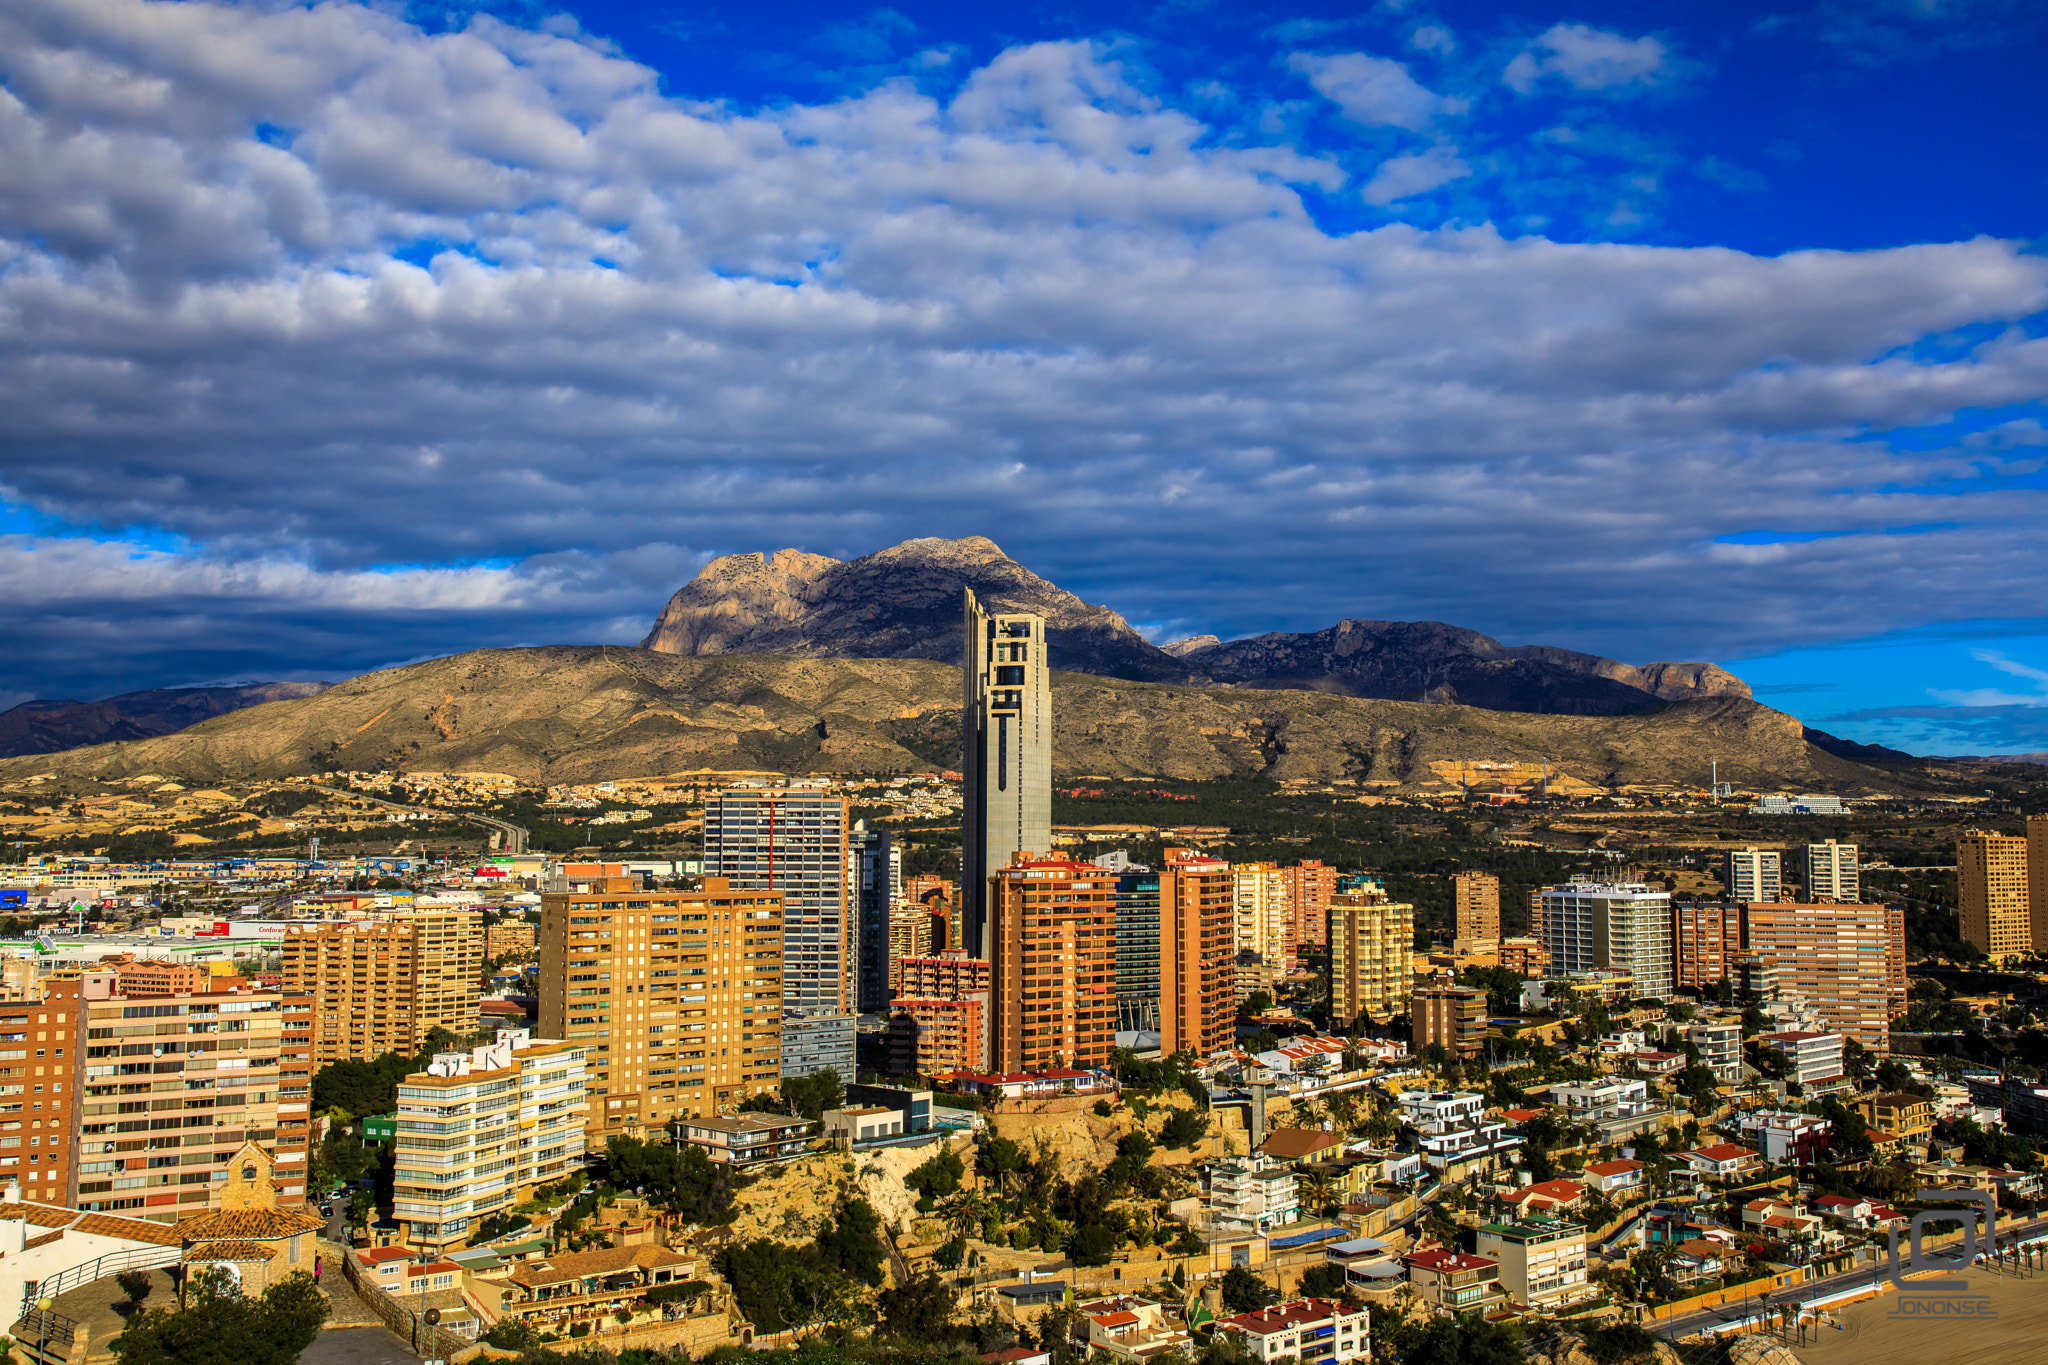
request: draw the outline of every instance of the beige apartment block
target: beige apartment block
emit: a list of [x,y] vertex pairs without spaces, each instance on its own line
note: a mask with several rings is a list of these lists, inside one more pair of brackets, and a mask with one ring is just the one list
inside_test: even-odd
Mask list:
[[418,1054],[435,1026],[462,1036],[474,1032],[485,946],[478,911],[425,908],[394,910],[374,918],[290,929],[280,943],[283,989],[314,997],[314,1055],[319,1065],[342,1060],[372,1060],[389,1052],[408,1057]]
[[524,1030],[506,1030],[492,1043],[469,1051],[437,1054],[425,1072],[408,1076],[399,1084],[392,1217],[406,1228],[408,1246],[442,1253],[470,1240],[477,1222],[527,1199],[535,1188],[581,1168],[586,1145],[586,1045],[533,1039]]
[[584,891],[542,893],[539,1033],[588,1048],[588,1142],[594,1149],[615,1135],[662,1138],[674,1120],[727,1114],[749,1095],[775,1091],[780,1078],[783,906],[778,892],[737,890],[723,877],[705,877],[702,891],[645,891],[636,877],[593,880]]
[[1329,913],[1329,988],[1333,1023],[1342,1028],[1364,1015],[1382,1021],[1407,1008],[1413,979],[1414,905],[1390,902],[1383,891],[1376,888],[1339,893],[1332,897]]
[[2029,839],[1984,831],[1967,831],[1956,840],[1961,936],[1995,962],[2010,956],[2023,956],[2034,950],[2035,942],[2029,894]]
[[536,926],[523,919],[506,919],[485,928],[485,957],[492,960],[533,953],[536,947]]
[[1291,901],[1286,874],[1279,865],[1267,863],[1243,863],[1232,866],[1236,951],[1256,953],[1264,963],[1277,970],[1284,969],[1288,955],[1287,924]]
[[2048,954],[2048,814],[2039,814],[2028,817],[2026,828],[2031,947],[2034,954]]
[[84,1045],[83,1080],[78,1094],[77,1207],[91,1212],[119,1212],[171,1222],[209,1207],[210,1194],[226,1183],[231,1162],[245,1143],[254,1142],[272,1157],[280,1205],[299,1205],[307,1199],[307,1103],[303,1064],[291,1060],[290,999],[280,991],[255,988],[140,998],[123,997],[114,974],[87,972],[77,984]]
[[1906,993],[1903,910],[1880,904],[1796,903],[1747,904],[1743,910],[1743,949],[1774,968],[1780,989],[1801,997],[1831,1031],[1856,1040],[1873,1053],[1889,1052],[1889,1022],[1904,1013]]
[[1501,936],[1500,909],[1500,883],[1497,876],[1480,871],[1463,871],[1452,876],[1455,924],[1455,938],[1497,941]]

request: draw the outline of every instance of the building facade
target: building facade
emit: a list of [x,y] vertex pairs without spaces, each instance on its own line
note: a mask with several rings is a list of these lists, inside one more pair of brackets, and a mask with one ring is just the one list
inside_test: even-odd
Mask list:
[[1235,946],[1237,953],[1253,952],[1265,963],[1282,969],[1288,956],[1286,945],[1286,924],[1289,906],[1288,888],[1284,871],[1275,863],[1243,863],[1231,867],[1234,900]]
[[536,951],[536,926],[523,918],[507,918],[485,928],[485,957],[491,960],[530,955]]
[[392,1211],[412,1246],[443,1253],[469,1241],[479,1221],[525,1200],[537,1186],[583,1168],[588,1104],[585,1045],[534,1039],[523,1030],[506,1030],[492,1043],[469,1051],[437,1054],[426,1070],[399,1083]]
[[1119,1030],[1157,1031],[1161,1028],[1162,874],[1156,871],[1127,870],[1116,876],[1116,987]]
[[1329,908],[1329,994],[1333,1024],[1341,1028],[1363,1017],[1385,1021],[1408,1007],[1413,975],[1414,905],[1393,902],[1375,885],[1334,894]]
[[983,1072],[987,1069],[986,1020],[989,994],[985,989],[963,995],[934,997],[900,996],[891,1004],[890,1035],[890,1070],[895,1076],[913,1073],[929,1076],[955,1071]]
[[1727,854],[1724,879],[1727,890],[1727,900],[1735,903],[1773,901],[1779,899],[1782,889],[1781,854],[1776,850],[1752,848],[1732,850]]
[[1327,945],[1328,911],[1330,900],[1337,890],[1337,870],[1319,860],[1304,860],[1285,870],[1289,900],[1286,950],[1297,965],[1306,949],[1322,949]]
[[704,820],[705,876],[723,878],[734,891],[767,891],[780,895],[783,1008],[798,1015],[848,1013],[855,1005],[853,898],[848,876],[849,838],[847,799],[808,789],[754,789],[726,791],[706,799]]
[[1804,851],[1807,898],[1811,901],[1829,900],[1855,904],[1861,897],[1858,846],[1829,839],[1822,843],[1806,845]]
[[998,1073],[1041,1071],[1057,1066],[1094,1067],[1106,1064],[1115,1033],[1115,877],[1106,870],[1061,856],[1019,852],[991,879],[988,939],[991,943],[990,1067]]
[[1672,907],[1673,985],[1675,989],[1709,990],[1729,979],[1731,968],[1741,951],[1741,911],[1737,905],[1714,902],[1679,902]]
[[1672,921],[1669,894],[1640,883],[1575,882],[1546,888],[1543,893],[1548,970],[1551,978],[1605,970],[1628,972],[1636,998],[1668,999],[1673,989]]
[[1485,991],[1449,984],[1432,983],[1414,989],[1410,1004],[1414,1047],[1419,1050],[1433,1045],[1458,1058],[1476,1058],[1484,1052],[1487,1026],[1487,997]]
[[1961,936],[1995,963],[2007,957],[2027,955],[2035,949],[2029,893],[2029,840],[1987,831],[1968,831],[1957,839],[1957,858]]
[[254,1142],[272,1157],[279,1202],[293,1206],[306,1201],[307,1159],[303,1069],[286,1098],[286,995],[259,988],[133,999],[123,996],[113,974],[87,973],[76,983],[85,1056],[76,1112],[78,1208],[172,1221],[205,1209],[244,1143]]
[[994,961],[996,954],[983,937],[992,915],[991,886],[1019,852],[1043,853],[1051,849],[1051,778],[1053,730],[1044,620],[1029,614],[991,615],[983,610],[972,591],[963,589],[964,629],[962,743],[963,756],[962,893],[958,946]]
[[282,988],[313,997],[314,1055],[319,1066],[342,1060],[370,1061],[384,1054],[417,1055],[435,1026],[463,1036],[475,1030],[485,943],[480,914],[474,910],[422,908],[391,910],[374,919],[289,928],[280,943]]
[[1454,903],[1455,940],[1497,941],[1501,937],[1499,877],[1481,871],[1462,871],[1451,877]]
[[721,877],[705,877],[702,891],[645,891],[637,878],[601,879],[583,891],[543,893],[540,934],[540,1034],[587,1048],[587,1143],[596,1148],[613,1136],[660,1136],[677,1119],[727,1113],[744,1097],[777,1089],[781,1073],[781,901],[775,893],[737,888]]
[[1752,904],[1744,907],[1744,950],[1774,967],[1777,990],[1798,995],[1831,1031],[1850,1037],[1872,1052],[1889,1052],[1889,1023],[1906,1011],[1904,916],[1903,907],[1826,902],[1813,904]]
[[870,830],[864,820],[855,822],[848,836],[848,880],[855,907],[854,958],[851,968],[856,980],[854,1008],[863,1014],[887,1009],[891,992],[892,913],[902,898],[900,853],[889,832]]
[[1476,1247],[1479,1254],[1500,1262],[1500,1286],[1515,1303],[1540,1311],[1549,1311],[1591,1296],[1593,1291],[1588,1281],[1586,1229],[1581,1225],[1564,1221],[1534,1219],[1483,1225],[1477,1234]]
[[1186,849],[1168,848],[1159,878],[1158,1023],[1163,1054],[1185,1051],[1203,1059],[1228,1046],[1234,1035],[1237,959],[1235,951],[1237,883],[1227,863]]
[[67,1206],[75,1202],[77,1167],[80,1151],[75,1113],[79,1099],[78,1078],[82,1044],[80,982],[53,983],[46,998],[0,1005],[0,1160],[0,1185],[18,1181],[25,1200]]

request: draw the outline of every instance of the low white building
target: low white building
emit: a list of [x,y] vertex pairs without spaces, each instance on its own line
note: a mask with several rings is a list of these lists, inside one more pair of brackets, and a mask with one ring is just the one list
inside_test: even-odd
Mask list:
[[1291,1167],[1286,1163],[1255,1154],[1249,1157],[1218,1163],[1208,1168],[1208,1205],[1216,1221],[1226,1227],[1236,1227],[1262,1233],[1297,1220],[1299,1209],[1299,1195]]
[[1638,1079],[1616,1079],[1602,1082],[1553,1086],[1550,1093],[1572,1121],[1587,1122],[1638,1116],[1654,1108],[1646,1081]]
[[1304,1299],[1223,1319],[1217,1329],[1237,1336],[1260,1362],[1274,1362],[1293,1357],[1305,1365],[1322,1365],[1367,1357],[1370,1353],[1369,1319],[1365,1307],[1348,1313],[1341,1304],[1318,1299]]

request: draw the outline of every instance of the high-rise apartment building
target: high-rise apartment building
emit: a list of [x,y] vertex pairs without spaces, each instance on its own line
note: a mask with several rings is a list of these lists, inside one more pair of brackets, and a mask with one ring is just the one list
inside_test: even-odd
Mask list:
[[988,991],[991,987],[991,968],[988,960],[971,957],[963,951],[952,950],[926,956],[904,959],[900,962],[898,995],[931,998],[955,998],[971,993]]
[[1305,860],[1285,870],[1288,898],[1287,951],[1291,959],[1298,963],[1306,949],[1321,949],[1327,945],[1328,909],[1330,899],[1337,889],[1337,873],[1335,868],[1318,860]]
[[855,905],[855,963],[853,969],[857,983],[855,1007],[861,1014],[886,1009],[890,997],[890,954],[894,911],[901,899],[901,852],[887,831],[872,831],[863,820],[855,822],[848,836],[849,858],[848,879]]
[[993,944],[989,1066],[997,1072],[1037,1071],[1058,1065],[1089,1067],[1106,1064],[1115,1029],[1115,877],[1106,870],[1060,856],[1019,852],[991,879],[989,941]]
[[1129,870],[1116,874],[1116,909],[1115,926],[1118,1029],[1155,1032],[1161,1028],[1161,872]]
[[1363,1017],[1381,1021],[1400,1013],[1408,1004],[1412,987],[1414,942],[1414,905],[1391,902],[1377,885],[1334,894],[1329,911],[1329,995],[1333,1022],[1340,1030]]
[[1726,900],[1731,903],[1769,902],[1780,899],[1782,888],[1781,854],[1777,851],[1752,848],[1730,851],[1726,856],[1725,882],[1727,890]]
[[298,1205],[307,1199],[307,1106],[303,1066],[286,1064],[286,1035],[305,1030],[287,1027],[287,997],[279,991],[253,988],[132,999],[120,994],[115,975],[88,971],[66,990],[76,990],[85,1057],[77,1098],[76,1207],[93,1212],[126,1212],[171,1222],[209,1207],[209,1192],[227,1180],[232,1159],[250,1141],[272,1155],[279,1204]]
[[1885,906],[1828,902],[1811,904],[1759,903],[1743,907],[1743,949],[1775,969],[1778,990],[1799,996],[1830,1031],[1855,1039],[1873,1053],[1889,1052],[1889,1022],[1905,1010],[1904,911]]
[[1544,897],[1544,888],[1537,887],[1530,890],[1525,897],[1525,909],[1528,927],[1525,935],[1541,943],[1548,943],[1546,915]]
[[1284,966],[1286,926],[1289,903],[1285,874],[1278,865],[1267,863],[1243,863],[1232,866],[1236,952],[1252,952],[1270,966]]
[[849,1081],[854,1043],[858,952],[855,897],[848,872],[849,832],[846,799],[810,789],[762,789],[724,792],[707,800],[704,821],[706,875],[725,878],[732,889],[779,892],[782,902],[782,1001],[785,1019],[780,1049],[785,1076],[807,1075],[830,1059],[845,1058]]
[[503,919],[485,928],[485,958],[492,960],[532,955],[536,948],[536,926],[522,917]]
[[1642,883],[1573,882],[1544,889],[1544,922],[1551,977],[1606,970],[1627,972],[1633,978],[1632,993],[1637,998],[1668,1000],[1673,990],[1672,918],[1669,894]]
[[2048,813],[2029,816],[2026,825],[2031,942],[2033,954],[2048,955]]
[[729,1113],[746,1096],[777,1090],[781,1074],[782,904],[777,893],[744,889],[714,875],[697,891],[645,891],[636,877],[601,879],[575,891],[543,892],[540,933],[540,1034],[587,1049],[587,1134],[590,1147],[601,1147],[611,1136],[662,1137],[676,1119]]
[[1960,923],[1962,937],[1995,962],[2010,956],[2026,956],[2034,947],[2029,895],[2029,846],[2025,838],[1984,831],[1968,831],[1957,838]]
[[891,1073],[898,1075],[913,1073],[929,1076],[955,1071],[983,1072],[986,1068],[986,1014],[990,994],[985,990],[958,997],[899,997],[892,1003],[889,1036]]
[[1413,1046],[1418,1049],[1434,1045],[1457,1057],[1476,1058],[1484,1051],[1487,1022],[1487,997],[1485,991],[1439,982],[1417,987],[1412,993],[1410,1004]]
[[1812,901],[1830,900],[1844,903],[1854,903],[1861,900],[1860,875],[1857,846],[1830,839],[1822,843],[1806,845],[1804,850],[1807,900]]
[[436,1054],[425,1072],[406,1076],[398,1086],[392,1218],[406,1227],[408,1246],[443,1254],[469,1240],[477,1222],[527,1199],[536,1187],[582,1168],[586,1139],[586,1045],[534,1039],[525,1030],[505,1030],[493,1043],[467,1051]]
[[1497,941],[1501,937],[1500,884],[1498,877],[1481,871],[1462,871],[1452,876],[1454,908],[1455,940]]
[[1707,990],[1728,979],[1734,963],[1741,951],[1741,912],[1738,906],[1716,902],[1680,902],[1673,906],[1672,944],[1674,957],[1672,978],[1674,988]]
[[1185,1051],[1203,1059],[1228,1046],[1234,1035],[1238,954],[1235,950],[1240,886],[1229,863],[1184,849],[1168,848],[1158,878],[1158,938],[1156,948],[1160,1045],[1163,1054]]
[[962,895],[957,946],[994,960],[994,950],[983,938],[993,909],[991,879],[1003,874],[1016,852],[1046,853],[1051,846],[1051,762],[1053,731],[1044,619],[1030,614],[992,615],[983,611],[971,590],[964,590],[964,629],[962,746],[963,752]]
[[810,789],[758,789],[725,791],[707,799],[704,818],[704,862],[706,876],[724,878],[733,891],[771,891],[781,896],[783,1008],[800,1013],[845,1013],[853,1007],[851,891],[847,874],[849,832],[845,798]]
[[942,949],[942,920],[923,904],[908,899],[897,902],[891,909],[889,943],[889,983],[892,996],[901,991],[901,964],[906,959],[927,957]]
[[485,944],[478,911],[426,908],[395,910],[372,919],[290,928],[280,942],[282,988],[314,998],[314,1055],[319,1066],[341,1060],[372,1060],[387,1053],[410,1057],[419,1052],[434,1026],[462,1036],[475,1031]]
[[53,983],[48,997],[0,1005],[0,1137],[0,1183],[20,1182],[23,1199],[68,1207],[74,1199],[78,1155],[76,1119],[81,1049],[79,982]]

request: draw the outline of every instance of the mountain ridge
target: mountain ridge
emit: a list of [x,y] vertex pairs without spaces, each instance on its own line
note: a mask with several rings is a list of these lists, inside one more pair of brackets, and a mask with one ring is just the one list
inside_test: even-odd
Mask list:
[[322,682],[264,682],[229,686],[149,689],[88,702],[34,699],[0,713],[0,758],[59,752],[96,743],[153,738],[175,732],[202,721],[248,707],[314,695],[333,684]]
[[[61,779],[112,781],[148,773],[199,781],[298,776],[341,768],[502,772],[533,782],[574,782],[698,770],[867,773],[955,768],[959,760],[959,669],[929,660],[800,658],[740,654],[689,656],[611,646],[547,646],[471,652],[360,676],[307,698],[233,712],[163,737],[0,761],[0,782],[49,773]],[[1807,742],[1798,720],[1741,697],[1700,697],[1627,716],[1563,716],[1349,697],[1316,691],[1176,686],[1062,671],[1053,676],[1056,771],[1168,778],[1240,776],[1380,783],[1411,789],[1438,779],[1431,762],[1474,759],[1536,761],[1600,786],[1639,781],[1705,781],[1710,756],[1725,780],[1769,790],[1900,791],[1895,777],[1837,757]]]
[[689,657],[743,652],[850,658],[909,657],[957,662],[960,590],[970,587],[991,611],[1032,612],[1045,618],[1052,667],[1138,681],[1312,690],[1369,698],[1464,703],[1495,710],[1598,715],[1629,714],[1701,696],[1751,696],[1746,683],[1710,662],[1658,662],[1638,666],[1549,645],[1507,646],[1477,631],[1444,623],[1347,619],[1321,632],[1273,632],[1226,642],[1208,634],[1154,646],[1113,609],[1085,602],[1018,563],[986,536],[920,537],[846,562],[794,549],[722,556],[711,561],[664,605],[640,647]]

